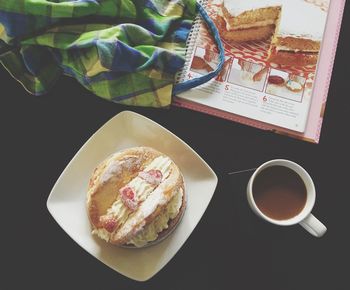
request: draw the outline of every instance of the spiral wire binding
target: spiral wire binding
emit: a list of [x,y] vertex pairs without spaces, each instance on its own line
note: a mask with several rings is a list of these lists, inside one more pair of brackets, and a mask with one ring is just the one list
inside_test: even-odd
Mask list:
[[[190,31],[186,42],[185,61],[183,68],[178,73],[175,79],[175,84],[180,83],[184,81],[185,79],[185,75],[191,64],[191,57],[193,53],[200,28],[200,26],[203,22],[203,20],[199,13],[195,19],[191,31]],[[197,0],[198,3],[204,7],[205,9],[208,3],[208,0]]]

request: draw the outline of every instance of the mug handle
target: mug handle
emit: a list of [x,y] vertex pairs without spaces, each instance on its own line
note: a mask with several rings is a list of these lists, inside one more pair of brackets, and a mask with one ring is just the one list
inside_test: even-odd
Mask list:
[[300,225],[311,234],[315,236],[316,237],[321,237],[325,234],[327,230],[326,226],[317,219],[314,215],[310,214],[305,218],[305,219],[300,222]]

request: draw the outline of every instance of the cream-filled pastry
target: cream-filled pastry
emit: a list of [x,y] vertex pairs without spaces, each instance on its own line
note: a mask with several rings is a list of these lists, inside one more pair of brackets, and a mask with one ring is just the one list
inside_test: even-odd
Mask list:
[[87,206],[93,234],[110,243],[121,246],[127,246],[142,247],[160,240],[175,228],[183,214],[186,204],[184,182],[182,174],[176,164],[167,156],[149,147],[135,147],[115,153],[97,166],[90,180],[87,198]]

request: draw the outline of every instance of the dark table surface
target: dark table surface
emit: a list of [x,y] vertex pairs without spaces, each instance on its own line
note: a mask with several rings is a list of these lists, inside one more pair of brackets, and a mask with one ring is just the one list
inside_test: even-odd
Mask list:
[[[50,93],[41,97],[31,96],[0,67],[1,101],[1,124],[2,172],[3,193],[1,211],[3,226],[1,242],[4,254],[0,260],[9,275],[2,274],[2,282],[12,286],[8,289],[17,289],[18,283],[38,289],[72,289],[76,287],[88,289],[259,289],[277,290],[306,289],[349,289],[349,262],[350,258],[349,219],[350,204],[349,179],[349,115],[350,105],[349,66],[350,7],[349,2],[346,8],[329,96],[320,145],[310,144],[195,112],[177,108],[162,110],[139,108],[128,108],[102,100],[83,89],[72,79],[62,77]],[[46,207],[46,201],[52,187],[62,171],[78,150],[95,131],[113,116],[126,109],[131,109],[156,121],[180,137],[202,156],[214,170],[219,178],[217,189],[205,214],[185,244],[165,268],[149,281],[141,283],[130,280],[107,267],[87,253],[68,237],[50,215]],[[270,225],[256,218],[247,207],[244,195],[249,173],[229,177],[228,172],[254,167],[263,162],[275,158],[287,158],[304,166],[313,178],[317,188],[317,199],[313,213],[328,226],[328,231],[322,239],[314,238],[299,226],[284,228]]]

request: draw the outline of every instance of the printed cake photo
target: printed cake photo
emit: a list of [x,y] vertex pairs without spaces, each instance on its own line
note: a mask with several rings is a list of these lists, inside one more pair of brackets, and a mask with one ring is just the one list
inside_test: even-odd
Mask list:
[[224,22],[221,28],[221,35],[224,40],[229,43],[240,43],[252,41],[271,40],[268,57],[268,61],[280,64],[299,66],[314,65],[317,63],[321,43],[327,18],[327,13],[320,7],[304,0],[223,0],[219,11]]

